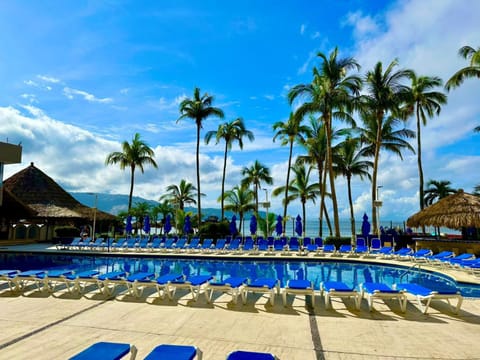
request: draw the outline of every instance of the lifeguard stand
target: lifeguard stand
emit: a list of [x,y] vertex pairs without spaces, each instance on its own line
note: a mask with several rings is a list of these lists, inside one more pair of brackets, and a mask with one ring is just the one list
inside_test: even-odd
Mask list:
[[3,182],[4,164],[12,164],[21,163],[21,159],[22,149],[21,145],[16,145],[4,142],[0,142],[0,207],[3,202]]

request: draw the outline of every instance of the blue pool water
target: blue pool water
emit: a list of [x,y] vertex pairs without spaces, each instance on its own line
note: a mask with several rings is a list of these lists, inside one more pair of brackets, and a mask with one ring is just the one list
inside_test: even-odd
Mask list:
[[458,283],[447,277],[437,273],[403,267],[355,262],[349,262],[329,260],[309,261],[292,260],[288,261],[278,260],[223,260],[180,258],[141,257],[113,257],[25,254],[12,254],[2,253],[0,257],[0,269],[16,269],[23,270],[65,268],[81,271],[94,269],[103,272],[122,270],[131,273],[142,271],[150,271],[160,275],[172,272],[180,272],[186,275],[212,275],[220,279],[224,279],[231,275],[247,277],[251,279],[264,277],[277,278],[283,287],[289,279],[307,279],[312,281],[318,290],[322,281],[341,281],[357,287],[364,282],[380,282],[390,285],[397,283],[414,282],[435,290],[458,288],[464,296],[480,298],[480,286]]

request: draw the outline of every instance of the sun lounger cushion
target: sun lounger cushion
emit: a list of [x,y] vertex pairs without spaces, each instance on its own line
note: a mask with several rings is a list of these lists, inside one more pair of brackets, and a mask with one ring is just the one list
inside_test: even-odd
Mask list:
[[153,349],[145,358],[145,360],[190,360],[194,359],[197,354],[197,348],[193,346],[181,345],[162,344]]
[[240,351],[235,351],[229,354],[227,358],[227,360],[274,360],[275,356],[269,353],[264,353],[247,351],[243,351],[239,350]]
[[70,360],[96,360],[100,359],[105,360],[116,360],[120,359],[124,356],[130,352],[131,348],[130,344],[121,343],[103,342],[97,342],[76,355],[70,358]]

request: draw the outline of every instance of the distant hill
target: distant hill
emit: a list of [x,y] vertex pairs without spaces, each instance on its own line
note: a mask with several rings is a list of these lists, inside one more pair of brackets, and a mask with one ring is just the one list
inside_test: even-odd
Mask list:
[[[128,195],[118,194],[110,194],[98,193],[97,208],[111,214],[116,215],[121,211],[126,211],[128,206]],[[69,193],[77,200],[83,204],[90,207],[94,207],[95,203],[95,197],[92,193],[74,192]],[[202,208],[202,217],[206,218],[210,216],[215,216],[220,218],[221,214],[221,209],[213,208]],[[137,196],[133,196],[132,203],[134,204],[140,202],[147,202],[153,206],[158,204],[158,202],[153,200],[148,200]],[[232,217],[233,213],[229,211],[225,211],[225,216],[230,219]],[[186,211],[190,211],[196,213],[196,207],[186,207]],[[266,215],[262,212],[260,212],[261,216]],[[246,216],[249,218],[250,214]]]

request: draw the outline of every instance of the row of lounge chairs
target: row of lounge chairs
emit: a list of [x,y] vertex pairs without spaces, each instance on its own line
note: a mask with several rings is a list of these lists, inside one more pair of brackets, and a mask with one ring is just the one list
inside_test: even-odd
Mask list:
[[[121,359],[130,353],[130,359],[135,360],[137,353],[137,348],[133,345],[125,343],[101,342],[97,342],[70,358],[69,360],[116,360]],[[189,345],[161,344],[154,348],[144,359],[147,360],[191,360],[196,359],[201,360],[203,355],[202,351],[198,347]],[[239,350],[231,352],[225,360],[273,360],[277,359],[274,354]]]
[[[95,284],[100,292],[108,296],[113,296],[119,286],[125,287],[131,296],[141,297],[146,288],[155,288],[159,297],[173,300],[176,290],[185,289],[192,295],[192,300],[197,301],[200,294],[204,294],[208,302],[212,301],[214,292],[226,293],[231,296],[233,303],[237,303],[238,297],[241,296],[243,304],[247,303],[248,293],[258,293],[267,294],[269,303],[273,305],[276,294],[281,294],[285,307],[287,303],[287,295],[308,295],[312,297],[312,306],[314,306],[315,289],[312,282],[308,280],[289,280],[281,291],[279,280],[272,278],[249,279],[245,277],[231,277],[224,279],[216,279],[210,275],[199,275],[185,276],[180,273],[169,273],[157,277],[153,272],[139,272],[132,274],[118,271],[101,274],[95,270],[75,273],[71,270],[56,270],[50,271],[34,270],[22,272],[11,270],[0,270],[0,281],[7,281],[12,291],[21,291],[33,282],[39,290],[52,292],[56,290],[58,285],[63,284],[69,292],[74,291],[84,294],[88,285]],[[323,282],[320,286],[320,295],[324,297],[326,309],[331,307],[331,297],[354,298],[356,309],[360,309],[361,299],[366,297],[369,309],[373,310],[373,300],[377,298],[386,299],[395,299],[399,301],[402,312],[405,312],[407,300],[406,293],[413,295],[425,314],[432,300],[446,300],[457,299],[457,304],[453,311],[457,313],[461,306],[463,298],[457,290],[434,291],[418,284],[397,284],[395,289],[381,283],[367,282],[360,284],[360,291],[341,282]]]

